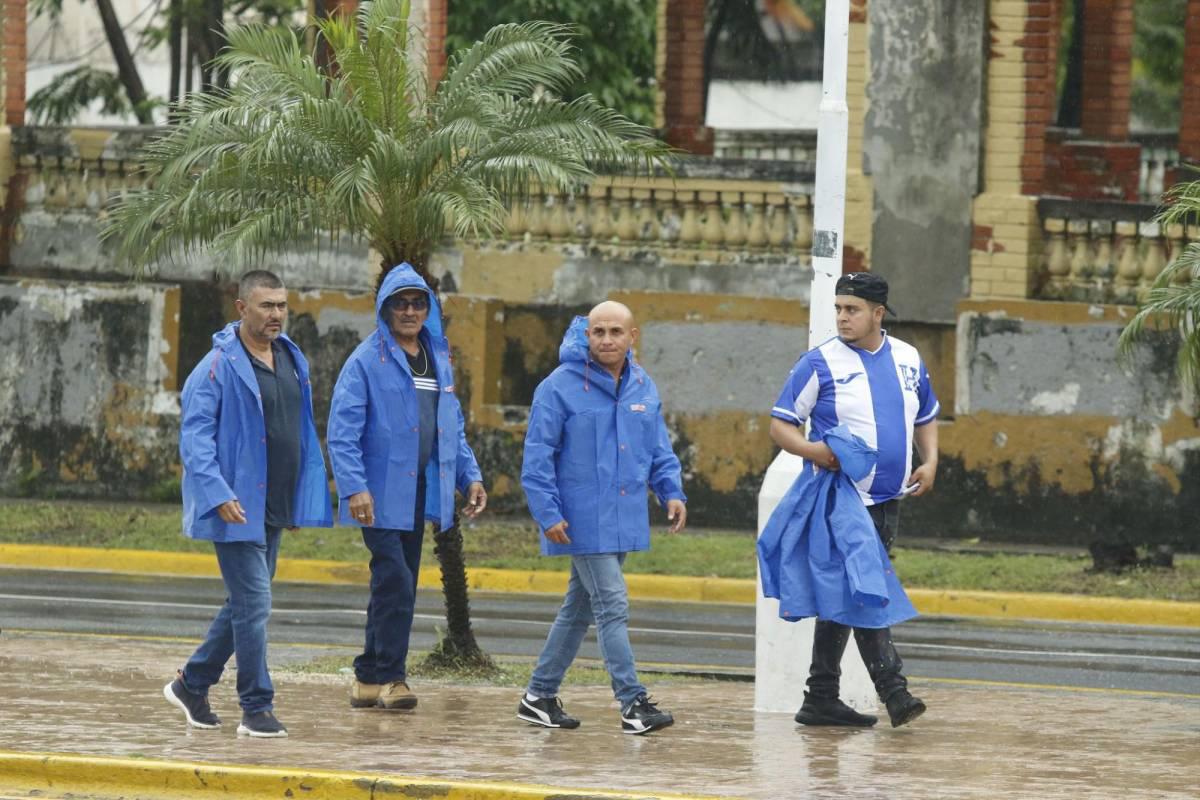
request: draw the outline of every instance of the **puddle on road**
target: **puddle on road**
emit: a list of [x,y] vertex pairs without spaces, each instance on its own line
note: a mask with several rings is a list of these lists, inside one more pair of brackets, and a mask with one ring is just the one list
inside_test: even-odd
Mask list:
[[[221,731],[193,731],[161,697],[161,689],[192,648],[188,643],[4,635],[0,642],[0,749],[75,753],[395,773],[456,779],[488,779],[644,792],[652,790],[751,797],[924,798],[1155,798],[1195,800],[1200,792],[1200,700],[1118,694],[916,683],[913,687],[929,704],[928,714],[909,728],[857,730],[799,728],[788,715],[753,714],[750,684],[710,683],[664,687],[660,703],[678,719],[674,728],[642,738],[621,734],[616,706],[602,687],[567,688],[563,700],[584,725],[577,731],[547,731],[515,720],[518,689],[417,684],[420,705],[415,712],[352,711],[347,705],[347,677],[277,675],[276,712],[292,734],[286,740],[240,740],[234,733],[239,717],[231,668],[212,694],[213,707],[225,721]],[[272,657],[294,659],[299,654],[279,647]]]

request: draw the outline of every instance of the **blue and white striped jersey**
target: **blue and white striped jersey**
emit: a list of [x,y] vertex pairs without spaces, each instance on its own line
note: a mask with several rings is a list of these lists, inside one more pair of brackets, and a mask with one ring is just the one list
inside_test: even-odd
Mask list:
[[934,422],[940,410],[928,373],[916,349],[903,341],[887,336],[885,331],[883,343],[874,353],[845,344],[836,336],[803,355],[793,368],[772,411],[774,417],[800,426],[811,418],[810,440],[818,441],[826,431],[843,423],[856,435],[878,450],[876,469],[856,484],[866,505],[881,503],[899,496],[911,472],[914,427]]

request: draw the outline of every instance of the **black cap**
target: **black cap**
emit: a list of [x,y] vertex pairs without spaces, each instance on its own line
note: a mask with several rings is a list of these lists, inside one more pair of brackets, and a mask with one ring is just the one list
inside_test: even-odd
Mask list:
[[859,297],[865,300],[883,305],[887,311],[898,317],[896,313],[888,304],[888,283],[883,277],[871,272],[853,272],[842,275],[836,284],[835,294]]

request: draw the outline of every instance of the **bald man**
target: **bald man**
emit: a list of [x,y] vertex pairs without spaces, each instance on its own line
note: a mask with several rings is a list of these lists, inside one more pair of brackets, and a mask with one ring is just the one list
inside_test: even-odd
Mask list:
[[654,381],[634,362],[631,349],[639,334],[629,308],[611,301],[598,304],[587,317],[576,317],[560,345],[560,366],[538,386],[533,400],[524,449],[522,483],[532,515],[540,527],[542,555],[570,555],[571,569],[568,589],[517,713],[524,722],[551,728],[577,729],[580,721],[567,715],[558,696],[559,687],[591,623],[595,621],[600,651],[621,709],[621,729],[638,736],[673,724],[673,715],[657,708],[638,679],[628,633],[628,599],[622,569],[626,554],[650,547],[647,489],[651,489],[667,512],[671,533],[684,529],[687,516],[679,460],[673,453]]

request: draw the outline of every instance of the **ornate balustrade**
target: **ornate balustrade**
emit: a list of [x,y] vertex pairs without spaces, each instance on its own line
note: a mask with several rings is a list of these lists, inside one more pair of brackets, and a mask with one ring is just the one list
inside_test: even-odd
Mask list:
[[1200,224],[1161,225],[1153,220],[1157,207],[1148,204],[1042,198],[1038,204],[1044,239],[1042,264],[1036,294],[1041,299],[1127,304],[1140,301],[1158,276],[1174,256],[1190,243],[1200,242]]
[[646,177],[606,176],[596,181],[587,191],[575,194],[535,193],[530,202],[512,207],[507,226],[509,239],[587,244],[602,250],[649,251],[666,260],[723,262],[758,253],[796,255],[809,253],[812,238],[811,169],[808,165],[783,165],[759,162],[762,168],[731,169],[723,178],[709,176],[719,160],[705,160],[704,165],[683,166],[675,177]]

